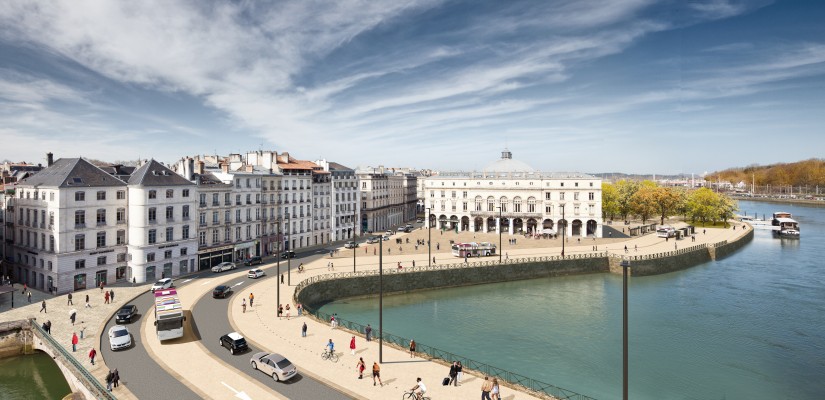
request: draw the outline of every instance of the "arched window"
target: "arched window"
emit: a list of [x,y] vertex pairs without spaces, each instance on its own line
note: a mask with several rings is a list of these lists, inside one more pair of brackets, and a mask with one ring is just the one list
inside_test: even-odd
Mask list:
[[536,206],[536,199],[533,197],[529,197],[528,200],[528,212],[532,213],[535,212]]
[[522,201],[520,197],[515,197],[513,201],[513,211],[517,213],[523,212],[522,211]]
[[487,199],[487,211],[490,212],[495,211],[495,201],[494,197],[490,196]]
[[508,199],[505,197],[501,197],[500,200],[501,212],[508,212]]

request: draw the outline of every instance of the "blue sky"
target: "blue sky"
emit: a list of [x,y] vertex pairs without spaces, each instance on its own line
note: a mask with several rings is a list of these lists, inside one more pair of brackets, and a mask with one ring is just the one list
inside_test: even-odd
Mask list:
[[450,170],[483,169],[507,145],[516,157],[539,170],[646,173],[699,173],[730,167],[823,157],[825,145],[825,5],[823,1],[714,0],[372,1],[241,1],[39,2],[8,0],[0,3],[0,159],[42,162],[48,150],[60,157],[84,156],[112,161],[152,157],[169,163],[184,155],[241,152],[260,149],[287,151],[302,159],[326,158],[348,165],[387,165]]

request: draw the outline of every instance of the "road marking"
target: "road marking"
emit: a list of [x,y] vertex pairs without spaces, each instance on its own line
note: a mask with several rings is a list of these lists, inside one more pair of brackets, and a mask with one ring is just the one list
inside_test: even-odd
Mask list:
[[234,285],[233,286],[233,287],[238,286],[244,283],[242,280],[241,282],[239,282]]
[[211,282],[211,280],[208,280],[201,284],[201,286],[205,285]]
[[243,400],[251,400],[251,396],[250,398],[246,393],[242,392],[240,392],[231,387],[227,384],[225,382],[221,382],[223,385],[235,393],[235,397],[236,397]]
[[191,281],[194,279],[187,279],[182,282],[182,283],[186,283]]

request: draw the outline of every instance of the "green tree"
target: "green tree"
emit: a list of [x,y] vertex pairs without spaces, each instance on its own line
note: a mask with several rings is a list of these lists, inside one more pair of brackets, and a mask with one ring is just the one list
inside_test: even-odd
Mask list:
[[602,214],[603,219],[608,219],[613,220],[615,215],[619,213],[619,195],[615,185],[602,182]]
[[680,205],[683,200],[678,190],[672,187],[659,187],[654,190],[653,196],[656,203],[657,212],[660,217],[660,224],[664,224],[664,219],[667,218],[677,212]]
[[633,213],[639,216],[643,223],[657,212],[657,202],[656,193],[659,188],[655,186],[655,183],[649,181],[645,181],[638,188],[631,198],[632,209]]
[[706,223],[709,220],[715,221],[719,214],[717,212],[717,200],[718,196],[712,190],[703,187],[692,192],[688,195],[686,204],[687,212],[693,222],[695,222],[698,218],[702,223]]
[[619,214],[621,215],[623,220],[627,220],[627,216],[633,212],[632,197],[641,185],[638,182],[625,180],[621,180],[616,183],[616,187],[618,194],[618,198]]

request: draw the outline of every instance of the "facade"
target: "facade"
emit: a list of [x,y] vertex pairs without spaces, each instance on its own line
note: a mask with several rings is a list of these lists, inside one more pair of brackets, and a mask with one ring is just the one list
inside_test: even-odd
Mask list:
[[294,250],[312,245],[313,234],[312,215],[312,192],[313,170],[318,166],[311,162],[292,158],[287,152],[277,155],[274,166],[278,172],[282,174],[283,202],[281,210],[283,225],[281,231],[284,236],[284,245],[281,250]]
[[415,219],[417,198],[416,181],[416,176],[408,171],[389,169],[380,166],[376,168],[361,168],[356,173],[358,179],[360,198],[361,228],[362,232],[373,232],[394,228],[408,221]]
[[601,179],[583,173],[551,173],[537,172],[525,163],[512,159],[512,153],[505,149],[501,159],[491,164],[481,172],[447,172],[425,178],[424,186],[425,206],[431,227],[478,232],[499,232],[499,229],[509,234],[555,234],[563,228],[567,236],[589,236],[602,237]]
[[331,177],[329,200],[329,212],[325,218],[320,218],[322,222],[326,221],[326,226],[329,230],[330,240],[335,241],[352,239],[361,234],[358,222],[360,211],[358,197],[358,180],[354,170],[340,164],[321,159],[314,162],[329,173]]
[[198,209],[196,185],[180,176],[170,169],[154,160],[149,160],[135,170],[128,180],[128,219],[129,235],[128,246],[130,271],[127,278],[137,283],[149,282],[161,278],[167,278],[195,271],[197,252],[196,226],[193,217]]
[[40,290],[62,293],[94,287],[100,284],[127,279],[127,206],[127,184],[81,158],[60,159],[53,163],[50,156],[47,168],[17,183],[14,198],[8,199],[6,219],[8,228],[6,240],[12,243],[6,254],[6,272],[14,276],[14,280]]

